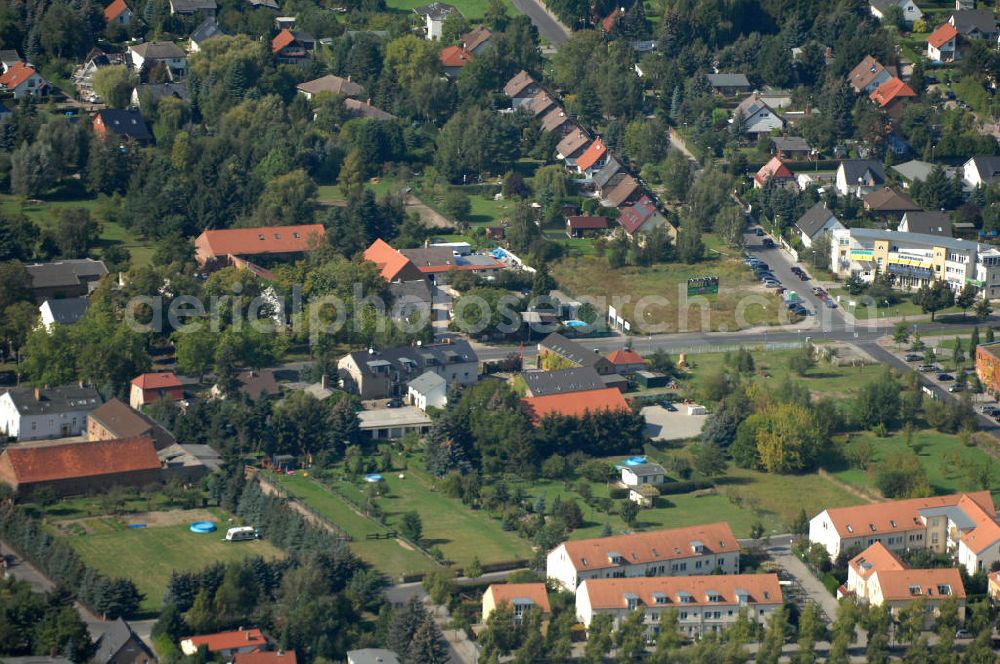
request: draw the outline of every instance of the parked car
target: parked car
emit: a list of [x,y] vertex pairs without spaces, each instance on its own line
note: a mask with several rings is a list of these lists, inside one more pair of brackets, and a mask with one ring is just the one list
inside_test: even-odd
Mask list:
[[666,410],[672,412],[677,412],[677,409],[672,402],[665,401],[660,404]]
[[955,638],[972,638],[972,634],[968,629],[961,628],[956,631]]
[[964,386],[956,383],[949,386],[948,391],[951,393],[956,393],[964,391]]
[[757,237],[763,237],[764,235],[764,231],[762,228],[758,227],[759,228],[756,228],[754,232]]
[[950,374],[946,373],[940,373],[937,375],[937,379],[942,382],[946,382],[953,381],[955,377]]
[[763,285],[767,288],[777,288],[781,286],[780,282],[773,280],[763,280]]
[[934,364],[923,364],[918,367],[918,371],[925,373],[932,372],[940,370],[938,366]]
[[797,276],[803,281],[807,281],[811,278],[804,272],[800,271]]
[[986,404],[981,406],[980,410],[983,414],[990,415],[996,413],[1000,413],[1000,409],[996,405],[990,404]]
[[904,360],[907,362],[917,362],[923,360],[923,356],[919,354],[911,353],[905,354]]
[[831,299],[821,298],[824,304],[827,308],[833,309],[837,308],[837,304],[832,300]]
[[769,238],[764,238],[763,243],[764,247],[769,248],[774,248],[775,244],[773,240]]

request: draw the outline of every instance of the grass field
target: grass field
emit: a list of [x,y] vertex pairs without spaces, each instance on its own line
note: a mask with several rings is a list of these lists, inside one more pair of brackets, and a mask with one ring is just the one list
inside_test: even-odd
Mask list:
[[[1000,491],[1000,464],[993,463],[991,457],[978,448],[965,446],[957,436],[930,430],[914,432],[914,449],[927,472],[929,481],[933,489],[939,494],[981,489],[976,480],[970,476],[969,469],[990,464],[990,489],[995,492]],[[849,451],[863,441],[870,442],[874,449],[873,464],[883,461],[892,452],[908,450],[903,434],[897,434],[887,438],[879,438],[870,432],[853,435],[844,450]],[[874,488],[873,477],[866,471],[853,468],[837,470],[833,474],[837,479],[866,490]]]
[[[378,500],[389,529],[398,527],[402,514],[414,510],[422,517],[424,542],[427,547],[439,546],[446,559],[460,565],[467,564],[477,557],[483,563],[507,561],[530,556],[530,545],[515,533],[504,531],[499,523],[484,512],[470,510],[458,501],[433,490],[430,478],[411,468],[402,480],[395,475],[385,474],[385,480],[390,492]],[[406,549],[394,540],[365,540],[367,534],[387,531],[375,522],[360,515],[346,502],[315,481],[300,476],[284,476],[279,481],[291,493],[299,497],[318,512],[348,532],[354,539],[350,546],[355,553],[389,575],[426,571],[435,567],[434,563],[421,553]],[[362,502],[364,498],[363,488],[344,483],[339,488],[354,500]]]
[[[552,268],[552,274],[562,288],[575,296],[605,297],[608,304],[614,304],[617,297],[623,305],[617,308],[633,326],[633,330],[655,329],[650,326],[660,326],[659,332],[708,331],[731,331],[759,325],[778,323],[781,308],[777,297],[759,285],[751,273],[735,256],[715,256],[695,265],[678,263],[660,264],[650,267],[628,267],[610,270],[605,259],[594,255],[563,260]],[[721,281],[719,295],[687,297],[686,292],[687,279],[717,275]],[[636,312],[636,305],[642,298],[658,298],[649,302],[641,316]]]
[[[807,387],[815,398],[832,396],[844,398],[854,394],[863,385],[875,379],[883,370],[882,365],[837,366],[824,362],[820,362],[803,376],[797,375],[789,369],[788,363],[790,358],[796,351],[790,350],[755,352],[751,349],[757,372],[755,379],[770,387],[776,387],[789,377]],[[689,372],[689,377],[680,381],[691,395],[696,397],[706,378],[716,373],[724,365],[725,353],[705,353],[687,356],[689,363],[693,365]]]
[[[465,18],[470,19],[480,19],[484,17],[489,4],[487,0],[458,0],[450,4],[456,7]],[[404,12],[410,12],[415,8],[427,4],[422,0],[389,0],[385,3],[388,9]],[[521,14],[513,6],[509,0],[505,0],[504,4],[507,8],[507,12],[509,16],[515,16]]]
[[67,536],[67,540],[81,556],[85,563],[106,575],[130,577],[145,596],[141,606],[143,611],[154,613],[160,609],[167,582],[172,571],[193,571],[201,569],[214,562],[238,561],[247,556],[258,555],[268,558],[283,557],[283,552],[264,540],[230,543],[223,541],[223,533],[194,534],[187,524],[137,529],[129,529],[113,519],[100,519],[94,524],[96,532],[84,535]]
[[[877,318],[888,317],[892,318],[910,316],[921,316],[926,315],[919,306],[910,301],[909,295],[902,295],[902,300],[898,303],[885,307],[881,303],[876,306],[865,306],[860,303],[860,299],[866,296],[850,296],[846,289],[840,288],[828,291],[835,298],[840,297],[839,305],[846,311],[852,314],[859,320],[873,320]],[[957,313],[961,313],[961,309],[956,306],[936,312],[936,317]],[[858,306],[852,307],[847,304],[852,300],[859,302]]]
[[[98,217],[98,199],[86,198],[59,200],[44,200],[39,203],[29,203],[21,197],[0,193],[0,211],[9,214],[23,214],[37,225],[43,231],[55,228],[57,220],[56,216],[61,209],[83,208],[89,210],[92,216]],[[153,252],[152,244],[135,236],[119,224],[101,220],[101,229],[98,242],[99,247],[115,244],[121,244],[130,252],[133,266],[149,265]]]
[[397,575],[406,572],[425,572],[436,567],[435,563],[419,552],[405,548],[395,540],[366,540],[368,534],[382,533],[387,530],[370,519],[360,515],[347,503],[317,482],[299,475],[290,476],[286,475],[274,478],[291,494],[304,502],[311,508],[349,533],[353,539],[350,545],[351,550],[362,559],[388,574]]

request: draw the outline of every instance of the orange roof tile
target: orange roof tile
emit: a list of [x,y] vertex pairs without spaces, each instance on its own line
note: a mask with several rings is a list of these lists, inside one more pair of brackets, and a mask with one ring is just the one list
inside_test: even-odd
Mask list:
[[381,239],[377,239],[364,251],[364,259],[376,264],[383,278],[391,283],[396,277],[411,261],[403,254]]
[[128,6],[124,0],[114,0],[104,11],[104,17],[106,21],[112,21],[116,19],[125,11],[129,9]]
[[267,642],[260,630],[256,628],[246,630],[240,630],[188,637],[184,640],[191,641],[196,649],[203,645],[211,652],[241,648],[251,645],[265,646]]
[[304,225],[259,227],[253,228],[239,228],[220,230],[206,230],[196,240],[196,246],[203,247],[216,257],[222,257],[230,255],[241,255],[245,256],[303,252],[312,247],[312,243],[325,236],[325,228],[320,224],[304,224]]
[[[627,607],[625,595],[631,593],[637,596],[641,606],[695,606],[704,605],[723,606],[740,604],[740,595],[745,593],[747,603],[781,605],[783,597],[777,574],[736,574],[730,575],[593,579],[585,580],[578,591],[587,594],[592,609],[623,609]],[[709,601],[709,595],[721,596],[721,601]],[[686,596],[688,601],[681,600]]]
[[293,33],[287,28],[283,28],[272,40],[271,45],[273,53],[278,53],[285,48],[294,43],[296,39]]
[[[740,546],[726,521],[687,527],[652,531],[619,536],[567,541],[562,545],[576,570],[595,570],[611,568],[619,566],[610,561],[609,553],[616,552],[625,558],[629,564],[642,564],[705,555],[713,555],[740,550]],[[696,554],[693,549],[694,543],[701,543],[703,554]],[[581,393],[567,395],[572,397]]]
[[863,578],[867,578],[878,571],[895,571],[907,569],[906,565],[892,552],[880,542],[876,542],[849,561],[850,567],[854,569],[857,574]]
[[52,444],[29,444],[8,446],[0,456],[5,456],[18,484],[43,482],[108,475],[145,470],[159,470],[161,465],[151,438],[147,436],[91,442],[79,442]]
[[182,383],[173,372],[165,371],[167,372],[155,372],[142,374],[131,381],[131,384],[136,386],[143,390],[152,389],[164,389],[169,388],[182,387]]
[[762,184],[772,177],[783,178],[795,178],[789,168],[783,163],[781,159],[775,156],[757,171],[755,175],[755,179],[758,183]]
[[577,158],[576,164],[581,172],[590,169],[608,150],[599,137]]
[[0,84],[9,90],[13,90],[22,84],[32,76],[38,72],[32,67],[22,62],[18,62],[13,65],[2,75],[0,75]]
[[473,59],[472,53],[459,46],[450,46],[443,49],[439,55],[439,59],[443,67],[449,67],[460,68],[464,66]]
[[296,652],[293,650],[289,651],[257,651],[246,653],[236,653],[233,657],[233,664],[297,664]]
[[977,503],[967,496],[963,496],[957,504],[975,524],[972,530],[962,536],[961,541],[973,552],[978,554],[993,544],[1000,540],[1000,525],[995,520],[994,514],[986,511]]
[[626,349],[619,349],[608,355],[609,361],[616,365],[621,365],[644,364],[645,362],[644,358],[635,351]]
[[[966,594],[959,570],[955,568],[936,568],[934,569],[913,569],[876,571],[872,581],[880,587],[882,597],[886,600],[912,600],[919,597],[938,598],[949,595],[953,595],[959,598],[965,598]],[[948,586],[950,589],[948,593],[941,592],[942,586]]]
[[870,98],[881,106],[879,107],[884,107],[899,99],[906,98],[913,98],[917,97],[916,92],[909,86],[899,78],[893,77],[888,80],[871,93]]
[[847,507],[831,508],[825,510],[833,526],[842,538],[859,538],[876,533],[899,532],[925,528],[920,516],[919,510],[953,506],[958,506],[964,496],[991,516],[996,514],[989,490],[969,493],[903,500]]
[[516,599],[530,599],[543,613],[550,613],[551,609],[545,583],[514,583],[510,584],[491,584],[485,593],[493,596],[494,606],[505,602],[512,604]]
[[927,41],[931,46],[938,49],[952,39],[956,37],[958,33],[955,27],[949,23],[944,23],[928,36]]
[[530,416],[536,423],[544,417],[550,415],[558,415],[570,417],[579,417],[588,412],[628,410],[629,408],[620,390],[616,388],[603,388],[595,390],[591,390],[566,394],[557,394],[535,397],[523,398],[522,402]]

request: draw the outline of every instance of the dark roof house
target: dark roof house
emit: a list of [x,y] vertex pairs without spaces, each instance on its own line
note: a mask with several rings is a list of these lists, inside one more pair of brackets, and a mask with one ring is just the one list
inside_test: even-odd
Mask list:
[[93,120],[93,125],[96,133],[104,138],[109,134],[143,143],[149,143],[153,137],[139,111],[134,109],[103,109],[98,111]]
[[538,343],[539,362],[541,367],[544,355],[553,354],[578,367],[593,367],[599,375],[607,375],[615,373],[615,367],[608,359],[598,353],[589,351],[580,344],[567,338],[559,333],[551,333]]
[[599,389],[603,389],[605,385],[601,377],[592,366],[582,366],[573,368],[550,371],[529,371],[521,374],[527,390],[527,396],[534,397]]
[[92,660],[97,664],[147,664],[151,662],[156,663],[155,656],[124,619],[119,617],[98,640],[96,644],[96,651]]
[[[66,325],[78,322],[86,312],[90,301],[83,297],[76,297],[74,298],[66,298],[48,299],[41,306],[43,322],[47,322]],[[52,319],[49,321],[45,320],[48,318]],[[48,315],[45,314],[47,309]]]
[[64,297],[86,295],[100,278],[109,273],[103,261],[88,259],[69,259],[47,263],[40,263],[25,265],[30,281],[30,287],[39,301],[55,296]]
[[946,213],[939,211],[907,211],[902,217],[897,230],[903,232],[952,237],[952,227],[950,219]]
[[132,408],[115,397],[99,406],[88,414],[87,434],[89,441],[146,437],[152,438],[156,449],[161,450],[174,444],[176,440],[168,431],[145,414]]

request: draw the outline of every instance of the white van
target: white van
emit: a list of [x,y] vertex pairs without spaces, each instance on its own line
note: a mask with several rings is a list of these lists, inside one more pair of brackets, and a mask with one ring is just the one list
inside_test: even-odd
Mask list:
[[257,532],[255,528],[248,526],[243,527],[228,528],[226,535],[226,541],[237,541],[252,540],[257,538]]

